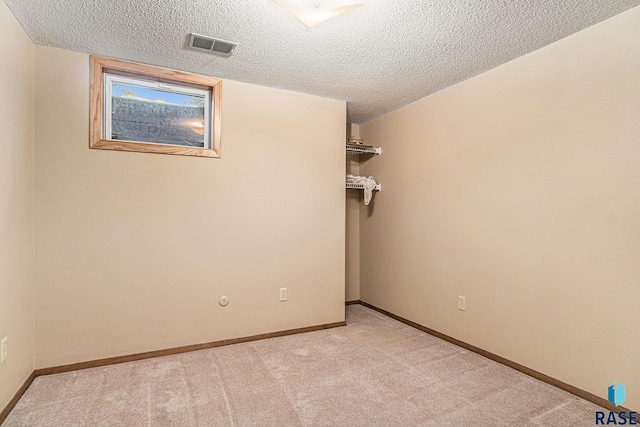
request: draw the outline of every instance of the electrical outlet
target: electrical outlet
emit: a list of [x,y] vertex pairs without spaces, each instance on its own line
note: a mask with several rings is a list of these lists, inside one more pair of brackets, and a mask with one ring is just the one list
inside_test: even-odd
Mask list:
[[458,310],[465,311],[466,311],[466,300],[464,296],[460,296],[459,294],[458,299]]
[[8,355],[8,347],[7,342],[8,338],[6,337],[1,341],[0,348],[0,363],[4,363]]
[[280,302],[287,301],[287,288],[280,288]]

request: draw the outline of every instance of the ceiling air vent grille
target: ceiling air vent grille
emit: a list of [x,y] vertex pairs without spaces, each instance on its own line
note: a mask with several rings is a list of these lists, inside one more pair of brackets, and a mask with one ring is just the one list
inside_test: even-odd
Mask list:
[[222,40],[191,33],[189,47],[198,50],[203,50],[223,56],[230,56],[233,52],[237,44],[237,43]]

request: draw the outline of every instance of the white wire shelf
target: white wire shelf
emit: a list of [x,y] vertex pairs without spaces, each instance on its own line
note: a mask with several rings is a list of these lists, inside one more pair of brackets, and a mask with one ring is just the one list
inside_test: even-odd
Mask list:
[[[347,189],[351,189],[364,190],[364,185],[360,184],[348,183],[346,183],[346,187]],[[375,188],[373,189],[376,191],[381,191],[381,184],[377,184]]]
[[346,150],[347,154],[356,155],[368,154],[381,155],[381,151],[382,151],[380,147],[367,147],[356,145],[346,144]]

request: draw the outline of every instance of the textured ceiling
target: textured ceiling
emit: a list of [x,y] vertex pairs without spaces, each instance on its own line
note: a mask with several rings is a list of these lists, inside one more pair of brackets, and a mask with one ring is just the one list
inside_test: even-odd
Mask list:
[[[348,101],[349,122],[361,123],[546,45],[639,4],[639,0],[366,0],[365,6],[310,29],[272,0],[5,0],[35,43],[240,81],[281,88]],[[237,42],[238,46],[231,57],[225,58],[184,48],[190,32]]]

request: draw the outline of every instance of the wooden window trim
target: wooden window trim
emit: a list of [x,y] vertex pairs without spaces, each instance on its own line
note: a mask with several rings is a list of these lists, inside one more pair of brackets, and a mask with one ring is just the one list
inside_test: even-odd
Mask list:
[[[221,80],[213,78],[172,70],[106,58],[90,56],[91,77],[90,96],[90,148],[151,153],[219,158],[221,154]],[[142,77],[146,79],[158,81],[197,88],[211,90],[211,96],[212,104],[210,122],[212,126],[210,148],[186,147],[129,141],[109,140],[103,138],[103,72],[122,75],[130,77]]]

